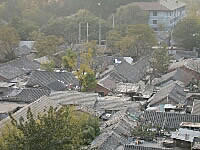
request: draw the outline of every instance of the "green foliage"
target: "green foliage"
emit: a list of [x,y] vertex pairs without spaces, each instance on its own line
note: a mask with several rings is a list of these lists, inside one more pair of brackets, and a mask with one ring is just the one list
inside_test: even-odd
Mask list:
[[152,62],[152,66],[155,72],[156,73],[161,74],[159,73],[163,74],[161,73],[166,73],[168,69],[169,63],[170,57],[169,59],[168,53],[168,49],[167,51],[166,47],[162,47],[164,48],[161,48],[154,50],[153,55]]
[[148,23],[148,19],[149,15],[146,11],[142,10],[141,8],[137,6],[133,3],[129,3],[131,4],[128,4],[124,6],[119,7],[116,12],[115,17],[115,19],[116,25],[127,24],[146,24]]
[[86,42],[84,46],[86,50],[89,50],[90,48],[91,54],[92,56],[96,56],[97,54],[98,53],[99,53],[97,46],[97,41],[95,40],[93,40],[89,41],[87,44]]
[[30,109],[29,109],[27,113],[27,118],[25,122],[22,117],[18,123],[11,115],[12,125],[8,126],[9,128],[6,129],[3,136],[0,140],[0,148],[3,148],[5,150],[15,150],[13,149],[22,150],[57,150],[55,149],[62,150],[76,150],[85,145],[88,145],[95,137],[99,135],[99,124],[97,119],[85,113],[76,111],[71,107],[63,107],[59,109],[55,109],[51,107],[49,110],[39,115],[35,118]]
[[138,138],[138,137],[146,141],[153,141],[153,140],[155,137],[157,132],[155,131],[150,130],[153,128],[151,125],[138,125],[140,126],[136,126],[132,131],[132,136]]
[[96,76],[94,71],[93,70],[93,56],[94,52],[93,52],[92,48],[88,48],[87,52],[85,52],[85,51],[80,54],[80,62],[81,60],[80,68],[75,72],[77,73],[75,73],[79,80],[81,90],[84,91],[86,91],[94,89],[96,86]]
[[95,89],[97,83],[95,74],[93,73],[86,73],[83,79],[83,85],[82,83],[83,87],[83,91],[87,91]]
[[79,69],[75,72],[77,73],[75,73],[79,80],[81,91],[87,91],[95,88],[96,86],[96,81],[95,74],[94,72],[88,64],[81,64]]
[[67,69],[67,70],[71,72],[72,71],[78,70],[77,69],[77,54],[70,49],[68,49],[66,55],[62,57],[62,63],[63,67]]
[[121,37],[121,35],[119,31],[115,30],[112,30],[108,32],[106,37],[107,43],[108,48],[111,48],[112,49],[112,53],[117,52],[118,48],[119,48],[119,44]]
[[127,30],[127,26],[126,28],[126,32],[122,32],[120,33],[119,31],[115,30],[108,33],[107,37],[110,48],[113,49],[118,52],[119,51],[120,51],[122,55],[130,56],[139,58],[141,56],[149,54],[152,47],[153,46],[157,43],[156,42],[155,36],[152,29],[147,25],[143,24],[139,24],[137,25],[129,25]]
[[141,56],[149,54],[152,51],[150,51],[152,47],[153,46],[157,43],[156,42],[155,36],[153,31],[149,26],[144,24],[139,24],[141,25],[132,25],[128,26],[128,36],[132,36],[134,38],[134,42],[133,51],[136,52],[136,56],[139,57],[137,56],[141,57]]
[[1,28],[0,26],[0,61],[3,62],[11,60],[15,58],[15,54],[14,52],[15,48],[19,45],[19,37],[16,31],[13,27],[6,26],[2,26]]
[[59,38],[53,35],[46,36],[39,34],[39,36],[36,40],[34,44],[34,48],[36,49],[37,53],[37,54],[39,57],[46,56],[51,56],[51,55],[56,53],[57,51],[57,47],[63,43],[63,39],[61,38]]
[[41,64],[40,68],[47,71],[52,71],[50,72],[54,71],[54,69],[56,66],[54,61],[52,59],[50,62]]
[[87,38],[86,32],[87,28],[86,25],[88,21],[89,29],[89,41],[92,40],[98,40],[98,36],[99,34],[98,30],[99,26],[99,21],[101,22],[102,28],[102,39],[105,39],[106,32],[110,29],[110,27],[108,23],[104,20],[97,17],[93,14],[87,10],[79,10],[78,12],[70,16],[57,18],[52,18],[47,25],[42,28],[42,31],[48,35],[58,35],[64,37],[65,41],[66,41],[69,43],[77,43],[79,34],[79,23],[81,23],[81,40],[84,42],[86,42]]
[[17,31],[21,39],[22,40],[26,40],[30,39],[30,34],[34,31],[38,30],[39,27],[33,22],[28,20],[20,20],[22,19],[15,17],[17,18],[13,18],[11,22],[11,24]]
[[[33,30],[37,31],[39,26],[42,30],[49,35],[64,35],[66,41],[75,43],[78,39],[78,25],[81,21],[83,23],[82,28],[83,26],[83,40],[87,39],[86,38],[86,21],[89,22],[89,27],[90,31],[89,40],[93,39],[97,40],[98,36],[98,23],[101,17],[102,26],[102,30],[103,34],[102,39],[105,39],[105,34],[111,27],[106,23],[106,19],[110,20],[109,17],[114,12],[116,12],[116,9],[123,5],[128,5],[120,8],[117,12],[119,12],[117,16],[122,16],[123,22],[126,23],[143,23],[145,19],[146,15],[142,11],[135,7],[127,4],[134,2],[140,2],[140,0],[110,0],[102,1],[100,6],[97,4],[101,1],[97,0],[36,0],[4,0],[0,2],[0,19],[10,24],[15,18],[19,18],[19,23],[25,26],[24,30],[21,26],[15,28],[18,32],[23,40],[27,40],[29,33]],[[81,19],[82,15],[80,9],[85,10],[89,10],[90,14],[86,13],[86,15],[91,17],[84,17]],[[155,0],[141,0],[144,1],[157,1]],[[138,21],[135,20],[130,18],[137,18]],[[118,17],[115,19],[119,21]],[[125,7],[127,9],[121,9]],[[79,16],[72,14],[78,14]],[[83,22],[83,18],[85,19]]]
[[174,37],[176,42],[181,46],[187,49],[191,49],[195,47],[200,47],[200,17],[198,16],[188,16],[178,23],[175,28],[173,34]]

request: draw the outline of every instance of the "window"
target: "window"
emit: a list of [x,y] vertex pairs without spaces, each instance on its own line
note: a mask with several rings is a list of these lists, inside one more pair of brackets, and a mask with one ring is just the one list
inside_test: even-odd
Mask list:
[[157,20],[153,20],[153,24],[157,24]]
[[153,28],[154,31],[158,31],[158,28]]
[[172,12],[170,10],[170,16],[172,16]]
[[157,11],[153,11],[153,16],[157,16]]

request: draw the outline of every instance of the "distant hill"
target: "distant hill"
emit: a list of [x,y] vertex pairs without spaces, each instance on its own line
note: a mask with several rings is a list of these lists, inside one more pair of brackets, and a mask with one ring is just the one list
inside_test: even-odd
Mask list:
[[[59,15],[68,15],[72,14],[76,12],[80,9],[87,9],[96,15],[100,15],[104,18],[106,18],[111,15],[110,14],[115,12],[117,8],[118,8],[122,5],[125,5],[134,2],[145,2],[158,1],[156,0],[60,0],[60,1],[63,5],[61,9],[60,10]],[[101,3],[101,6],[98,5],[98,3]]]

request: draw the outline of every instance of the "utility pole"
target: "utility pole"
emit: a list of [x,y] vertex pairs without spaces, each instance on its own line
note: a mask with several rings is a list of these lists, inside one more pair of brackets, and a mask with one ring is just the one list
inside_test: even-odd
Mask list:
[[87,44],[88,42],[89,30],[89,25],[87,21]]
[[[99,47],[101,44],[101,12],[100,12],[99,25]],[[100,11],[101,8],[101,2],[98,3],[99,9]]]
[[79,23],[79,36],[78,41],[79,39],[79,45],[81,42],[81,23]]
[[101,22],[99,20],[99,47],[101,44]]
[[115,27],[115,17],[113,13],[112,18],[112,24],[113,22],[112,26],[113,24],[113,30]]

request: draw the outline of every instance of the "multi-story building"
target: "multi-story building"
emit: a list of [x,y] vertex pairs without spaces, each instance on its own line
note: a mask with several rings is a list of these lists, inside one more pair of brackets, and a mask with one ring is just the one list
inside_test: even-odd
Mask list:
[[168,31],[174,27],[177,23],[179,21],[185,16],[185,10],[186,4],[177,0],[161,0],[157,2],[135,2],[136,6],[138,6],[143,10],[148,11],[149,15],[149,17],[148,24],[156,31],[160,30],[163,31]]

